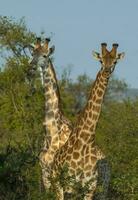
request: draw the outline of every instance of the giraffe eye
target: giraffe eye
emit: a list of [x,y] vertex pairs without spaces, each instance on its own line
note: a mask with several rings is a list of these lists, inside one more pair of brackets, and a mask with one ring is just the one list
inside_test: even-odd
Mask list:
[[46,55],[43,55],[44,58],[46,58]]
[[114,61],[114,64],[117,64],[117,61]]
[[100,61],[101,65],[103,62],[101,59]]

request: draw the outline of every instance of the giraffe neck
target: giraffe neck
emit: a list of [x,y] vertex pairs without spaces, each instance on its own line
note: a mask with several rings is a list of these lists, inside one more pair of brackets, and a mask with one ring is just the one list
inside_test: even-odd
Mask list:
[[58,114],[60,109],[60,97],[58,85],[56,77],[54,68],[50,59],[49,58],[48,64],[49,65],[45,67],[44,75],[44,79],[45,99],[45,123],[47,124],[52,123],[54,126],[54,124],[58,118]]
[[94,142],[95,136],[95,130],[101,111],[102,104],[104,96],[108,83],[109,78],[111,73],[110,71],[106,71],[102,68],[98,73],[95,81],[92,86],[90,93],[90,95],[87,103],[82,113],[79,117],[77,128],[79,129],[78,134],[78,137],[82,138],[81,137],[81,135],[79,137],[79,133],[80,134],[82,134],[82,130],[84,132],[86,131],[87,133]]
[[[111,73],[110,71],[106,71],[102,68],[98,73],[95,82],[93,83],[88,101],[84,109],[81,114],[78,118],[77,123],[65,145],[61,148],[55,157],[55,165],[53,166],[58,166],[58,160],[62,161],[60,162],[61,164],[65,162],[70,163],[72,158],[73,159],[78,159],[82,159],[85,155],[84,151],[86,151],[86,148],[89,153],[91,152],[91,148],[92,146],[93,155],[94,153],[97,157],[98,158],[101,156],[97,155],[97,152],[95,144],[95,129],[101,112],[101,108],[104,96],[107,86],[109,78]],[[81,155],[77,154],[77,155],[76,154],[77,151],[81,152]],[[79,156],[76,158],[75,155]],[[103,156],[102,154],[101,157]]]
[[[45,66],[43,74],[44,80],[44,84],[45,102],[45,119],[43,124],[45,125],[46,131],[46,137],[47,139],[49,135],[50,141],[48,142],[53,143],[53,138],[57,137],[58,129],[58,125],[60,117],[60,99],[59,90],[56,77],[54,68],[52,63],[50,59],[49,59]],[[45,146],[44,148],[46,148]],[[58,141],[58,138],[57,139]]]
[[97,149],[94,141],[95,137],[95,129],[101,112],[101,108],[104,96],[107,86],[108,82],[111,72],[103,69],[101,69],[98,73],[95,81],[91,89],[90,95],[87,103],[80,117],[79,118],[77,123],[73,131],[65,145],[58,151],[54,158],[53,167],[52,165],[52,170],[57,173],[59,172],[59,168],[64,166],[64,164],[67,164],[69,170],[69,174],[74,176],[74,174],[77,181],[81,181],[82,185],[88,183],[92,184],[91,195],[86,197],[86,198],[91,199],[97,185],[97,182],[99,173],[97,167],[98,161],[103,159],[105,158],[103,153],[98,148]]
[[49,58],[47,65],[46,67],[45,65],[44,75],[45,103],[45,118],[44,123],[46,131],[46,138],[45,138],[43,150],[45,150],[49,149],[50,154],[54,155],[54,154],[56,151],[58,149],[64,144],[69,136],[71,131],[70,126],[71,128],[71,124],[70,121],[65,118],[62,112],[60,105],[60,95],[58,85],[54,68],[52,63],[50,59]]

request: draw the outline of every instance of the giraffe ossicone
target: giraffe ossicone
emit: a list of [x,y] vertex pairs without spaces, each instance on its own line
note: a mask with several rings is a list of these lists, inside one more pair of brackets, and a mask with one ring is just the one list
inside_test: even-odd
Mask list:
[[125,55],[125,53],[124,52],[120,53],[117,53],[117,49],[119,45],[117,43],[113,43],[111,51],[107,50],[107,44],[105,43],[101,43],[101,53],[100,53],[93,51],[92,50],[92,54],[95,59],[100,61],[102,65],[102,67],[105,67],[110,69],[111,71],[111,68],[115,66],[118,62],[118,61],[123,59]]

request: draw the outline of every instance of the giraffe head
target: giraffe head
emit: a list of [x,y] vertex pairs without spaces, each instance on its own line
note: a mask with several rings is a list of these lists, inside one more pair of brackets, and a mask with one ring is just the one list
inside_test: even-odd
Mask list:
[[101,46],[101,54],[94,51],[93,50],[93,54],[94,58],[100,61],[102,65],[102,69],[103,68],[107,70],[111,70],[112,71],[119,60],[123,59],[125,54],[123,53],[125,52],[119,53],[117,53],[118,44],[116,43],[115,42],[112,46],[112,50],[111,51],[107,50],[107,45],[106,43],[102,43]]
[[53,46],[49,48],[49,45],[50,39],[48,38],[45,39],[44,43],[41,42],[41,38],[38,37],[35,44],[33,45],[35,46],[32,46],[33,51],[32,52],[32,61],[31,59],[30,64],[34,65],[38,65],[43,66],[48,62],[49,58],[53,53],[55,49],[55,47]]

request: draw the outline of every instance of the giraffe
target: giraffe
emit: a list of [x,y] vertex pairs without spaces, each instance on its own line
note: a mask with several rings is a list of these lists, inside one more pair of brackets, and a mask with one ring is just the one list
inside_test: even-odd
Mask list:
[[[94,194],[97,186],[97,182],[99,174],[98,168],[97,164],[103,162],[99,162],[106,158],[101,151],[95,144],[95,132],[101,111],[101,108],[108,83],[108,81],[118,61],[124,57],[124,53],[117,53],[118,44],[113,44],[112,50],[108,51],[106,47],[108,45],[105,43],[101,43],[101,53],[93,52],[94,57],[101,62],[101,68],[98,73],[95,81],[91,88],[89,97],[87,102],[83,110],[77,120],[77,122],[72,131],[66,143],[58,150],[54,159],[52,171],[52,176],[57,176],[60,168],[62,168],[66,165],[68,166],[69,174],[75,176],[76,180],[80,182],[84,187],[90,181],[89,188],[89,192],[85,196],[84,200],[89,200],[94,199]],[[57,200],[63,200],[65,192],[58,181],[57,186]],[[104,180],[104,184],[107,185],[109,177],[108,170],[102,168],[103,166],[99,164],[101,169],[106,171],[102,172],[106,174],[103,175]],[[101,199],[105,199],[104,195]]]
[[36,66],[40,68],[42,73],[41,76],[44,89],[45,97],[45,119],[43,123],[45,130],[46,133],[42,150],[39,157],[40,159],[40,163],[42,170],[42,176],[43,182],[45,187],[50,187],[50,183],[48,179],[49,174],[51,169],[51,165],[53,161],[54,156],[56,152],[67,140],[69,136],[72,131],[72,125],[70,121],[63,115],[60,104],[60,95],[56,76],[54,68],[50,57],[54,51],[54,46],[50,48],[49,47],[50,38],[46,38],[44,44],[41,43],[41,38],[37,38],[36,44],[34,45],[33,52],[33,57],[29,64],[32,66]]

